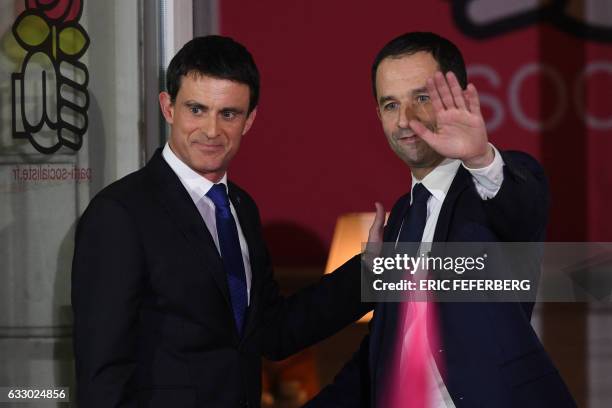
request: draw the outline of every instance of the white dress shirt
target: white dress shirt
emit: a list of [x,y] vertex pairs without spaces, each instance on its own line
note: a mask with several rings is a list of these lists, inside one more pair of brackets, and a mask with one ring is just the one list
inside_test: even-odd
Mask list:
[[[462,165],[471,173],[473,182],[478,193],[483,200],[494,198],[503,183],[503,170],[504,162],[498,150],[492,145],[494,153],[494,160],[489,166],[479,169],[471,169],[463,165],[461,161],[453,159],[446,159],[421,180],[417,179],[413,174],[411,191],[417,183],[422,183],[431,194],[427,203],[427,218],[418,254],[423,254],[431,250],[431,245],[442,205],[458,169]],[[430,377],[429,383],[431,387],[429,393],[430,408],[456,408],[443,381],[432,355],[429,355]],[[410,322],[406,321],[404,327],[408,327],[403,341],[402,354],[410,347],[412,334]],[[407,320],[415,317],[407,315]]]
[[[220,252],[219,241],[217,233],[215,211],[215,206],[211,199],[205,195],[215,183],[210,181],[196,172],[176,156],[167,142],[161,154],[164,159],[179,178],[182,184],[186,189],[201,215],[208,229],[211,234],[219,254]],[[248,247],[238,219],[236,211],[230,199],[230,209],[236,223],[242,255],[246,277],[248,302],[250,305],[250,293],[252,277]],[[227,172],[219,182],[227,186]]]

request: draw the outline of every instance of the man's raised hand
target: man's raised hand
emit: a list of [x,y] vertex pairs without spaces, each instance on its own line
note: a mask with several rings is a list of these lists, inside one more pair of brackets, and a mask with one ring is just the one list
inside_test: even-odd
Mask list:
[[416,134],[420,137],[433,149],[444,157],[461,159],[468,168],[481,168],[487,166],[493,161],[494,155],[492,148],[488,145],[488,138],[477,91],[474,85],[470,83],[464,92],[455,76],[451,71],[445,75],[440,72],[436,72],[433,78],[427,79],[427,88],[433,109],[434,118],[431,118],[431,123],[435,123],[435,129],[429,129],[422,123],[412,119],[409,124]]

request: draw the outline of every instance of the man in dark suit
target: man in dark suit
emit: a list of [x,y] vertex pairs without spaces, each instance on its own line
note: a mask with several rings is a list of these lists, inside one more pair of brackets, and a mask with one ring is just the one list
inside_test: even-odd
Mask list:
[[[258,407],[261,399],[261,356],[280,360],[328,336],[365,314],[373,306],[360,303],[360,260],[357,256],[318,283],[288,298],[280,297],[264,242],[257,206],[247,192],[227,180],[227,169],[255,118],[259,91],[259,74],[250,53],[241,45],[226,37],[211,36],[193,39],[177,53],[167,71],[167,91],[160,94],[160,107],[172,131],[167,145],[157,151],[144,168],[108,186],[93,199],[78,224],[72,276],[72,295],[78,402],[80,407]],[[374,230],[382,234],[382,208]]]
[[[412,175],[412,191],[401,197],[393,207],[384,232],[384,242],[416,242],[421,244],[447,242],[543,241],[545,231],[548,201],[547,183],[542,169],[533,158],[521,152],[500,152],[489,143],[476,89],[468,83],[463,57],[455,45],[436,34],[415,32],[402,35],[385,45],[375,59],[372,69],[372,80],[378,115],[391,148],[410,168]],[[413,360],[423,358],[428,360],[417,374],[428,378],[427,387],[412,395],[405,395],[408,401],[423,392],[428,407],[534,407],[574,407],[575,403],[531,326],[532,303],[438,303],[436,323],[439,343],[430,337],[424,355],[413,356]],[[307,407],[387,407],[398,404],[388,395],[402,395],[389,387],[407,387],[418,378],[406,378],[404,383],[397,383],[397,366],[416,344],[415,314],[402,315],[399,310],[408,303],[381,303],[376,305],[369,335],[365,337],[358,351],[338,375]],[[400,364],[400,374],[408,367]]]

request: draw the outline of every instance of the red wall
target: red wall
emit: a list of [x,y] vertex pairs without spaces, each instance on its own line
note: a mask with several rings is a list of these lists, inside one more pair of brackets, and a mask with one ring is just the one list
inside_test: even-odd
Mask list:
[[[348,212],[373,210],[373,201],[381,200],[387,209],[410,187],[410,172],[389,149],[376,116],[370,81],[370,65],[376,53],[387,41],[404,32],[418,30],[434,31],[454,41],[463,52],[468,66],[476,70],[471,78],[481,92],[486,119],[490,122],[496,113],[503,115],[499,126],[490,132],[490,140],[500,148],[525,150],[541,160],[551,179],[553,197],[549,240],[612,240],[612,225],[608,210],[612,205],[612,124],[604,124],[602,129],[589,125],[579,117],[578,108],[584,105],[575,89],[577,80],[587,67],[591,70],[584,91],[589,113],[603,120],[612,121],[612,43],[582,39],[550,23],[533,24],[487,39],[475,39],[464,34],[455,23],[449,2],[436,0],[421,2],[390,0],[382,2],[273,0],[262,2],[224,0],[220,5],[222,34],[231,36],[246,45],[254,56],[262,75],[262,92],[257,119],[232,166],[230,176],[252,194],[258,202],[276,261],[283,263],[320,263],[324,261],[337,215]],[[529,129],[529,120],[543,122],[557,111],[560,119],[545,130]],[[497,76],[498,82],[491,82],[482,74],[484,70]],[[541,65],[550,67],[552,74],[541,74]],[[537,64],[535,75],[529,74],[529,64]],[[510,105],[511,93],[516,96],[516,107]]]

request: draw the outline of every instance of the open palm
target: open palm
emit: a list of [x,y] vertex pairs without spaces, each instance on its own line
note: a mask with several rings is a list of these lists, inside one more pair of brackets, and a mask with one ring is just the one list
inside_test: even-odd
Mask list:
[[414,120],[409,123],[414,132],[437,152],[444,157],[459,159],[468,165],[473,164],[477,167],[482,167],[493,159],[488,155],[493,154],[488,146],[488,139],[484,120],[480,108],[479,98],[476,89],[473,84],[469,84],[466,90],[462,90],[455,75],[451,71],[444,76],[441,72],[436,72],[433,78],[427,80],[427,87],[433,108],[436,127],[432,130],[427,128],[420,122]]

